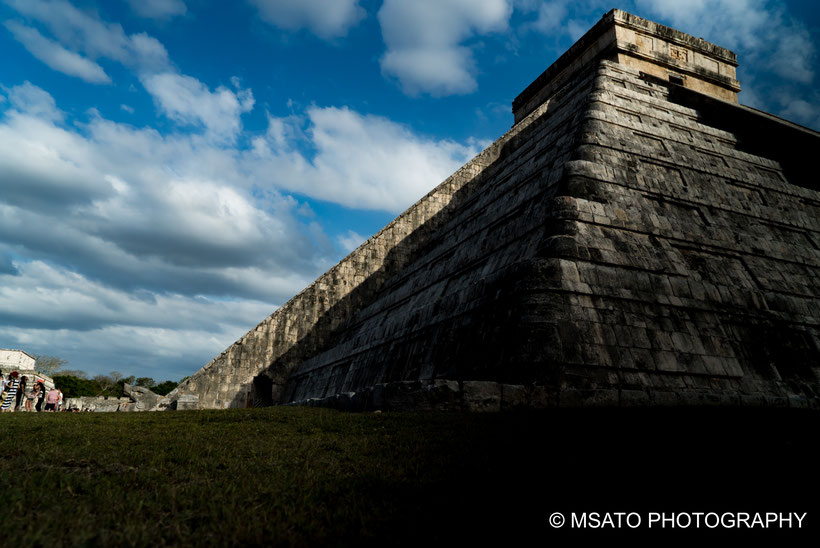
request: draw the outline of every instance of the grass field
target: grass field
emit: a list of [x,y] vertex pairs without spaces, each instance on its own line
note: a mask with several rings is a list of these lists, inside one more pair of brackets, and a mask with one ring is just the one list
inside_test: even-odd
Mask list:
[[[817,412],[786,410],[556,410],[507,414],[417,413],[351,414],[312,408],[272,408],[241,410],[119,414],[0,414],[0,507],[4,518],[0,546],[327,545],[458,545],[465,542],[514,546],[535,538],[542,545],[557,533],[546,520],[553,511],[804,511],[818,499]],[[816,531],[817,516],[805,524]],[[593,534],[589,531],[562,531],[566,534]]]

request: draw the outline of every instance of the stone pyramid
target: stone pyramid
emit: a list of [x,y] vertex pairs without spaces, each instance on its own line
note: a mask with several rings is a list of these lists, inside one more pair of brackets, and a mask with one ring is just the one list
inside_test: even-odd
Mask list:
[[557,406],[732,405],[817,407],[820,390],[820,202],[814,157],[820,149],[820,134],[737,103],[736,55],[722,47],[614,9],[520,94],[513,103],[515,123],[511,130],[181,385],[171,397],[197,395],[202,408],[218,408],[300,403],[355,409],[496,409]]

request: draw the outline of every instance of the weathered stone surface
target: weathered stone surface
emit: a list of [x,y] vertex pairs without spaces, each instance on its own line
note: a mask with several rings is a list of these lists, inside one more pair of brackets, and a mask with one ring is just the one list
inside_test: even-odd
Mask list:
[[483,381],[463,381],[463,403],[465,410],[472,411],[498,411],[501,407],[501,396],[502,392],[501,387],[498,383]]
[[200,408],[199,399],[198,395],[192,394],[183,394],[174,400],[171,408],[175,410],[195,410]]
[[508,410],[526,408],[530,407],[529,395],[526,387],[522,385],[506,385],[502,384],[500,388],[501,390],[501,409]]
[[137,411],[142,411],[155,410],[159,403],[161,396],[154,393],[148,388],[130,385],[126,383],[123,387],[123,395],[133,400],[134,404],[133,408]]
[[[534,406],[744,405],[818,407],[820,369],[820,204],[814,156],[820,148],[820,134],[765,114],[700,93],[710,90],[688,80],[682,86],[641,63],[696,72],[715,60],[733,67],[734,53],[674,31],[664,31],[665,57],[638,40],[641,33],[661,32],[658,26],[621,12],[606,16],[600,25],[619,25],[633,33],[638,64],[623,57],[625,33],[614,50],[573,48],[516,100],[517,123],[508,133],[179,387],[174,394],[198,394],[203,408],[303,402],[383,409],[469,408],[493,409]],[[708,74],[701,81],[733,91],[733,71],[725,81]],[[684,50],[669,54],[673,43]]]
[[[73,410],[99,412],[116,412],[122,407],[134,403],[130,399],[125,397],[121,398],[111,397],[78,397],[76,398],[67,398],[64,403],[64,408]],[[133,410],[127,407],[122,410]]]

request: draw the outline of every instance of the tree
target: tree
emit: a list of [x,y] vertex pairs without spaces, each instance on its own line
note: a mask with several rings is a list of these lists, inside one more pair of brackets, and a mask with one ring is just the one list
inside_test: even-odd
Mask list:
[[47,376],[53,376],[57,371],[61,367],[69,362],[56,356],[40,355],[34,355],[35,361],[35,370]]
[[63,369],[59,371],[59,376],[71,376],[82,379],[88,379],[88,376],[86,372],[81,370]]
[[62,391],[65,398],[71,397],[90,396],[97,396],[99,392],[99,388],[94,381],[72,375],[57,375],[53,377],[56,387]]
[[109,376],[100,374],[93,377],[93,382],[98,386],[98,391],[97,395],[109,396],[114,395],[114,390],[116,387],[116,382]]
[[137,386],[148,388],[150,389],[152,387],[156,384],[153,378],[147,377],[140,377],[136,379],[135,384]]
[[161,396],[165,396],[177,387],[178,383],[171,381],[165,381],[157,385],[151,387],[151,390],[155,393]]

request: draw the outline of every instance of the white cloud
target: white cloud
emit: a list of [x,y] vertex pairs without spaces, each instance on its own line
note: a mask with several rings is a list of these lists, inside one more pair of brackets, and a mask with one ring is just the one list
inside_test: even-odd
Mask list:
[[[307,110],[307,127],[303,130],[295,125],[296,119],[271,119],[268,137],[256,139],[248,161],[253,164],[260,180],[268,179],[272,185],[351,207],[381,209],[397,212],[406,208],[446,178],[480,150],[476,144],[463,145],[450,141],[437,141],[416,135],[407,128],[382,117],[361,114],[346,108],[323,108],[313,107]],[[292,140],[284,139],[282,135],[299,134],[303,131],[313,154],[307,154],[291,146]]]
[[537,18],[525,26],[536,30],[545,34],[559,33],[564,30],[564,21],[567,15],[567,5],[570,0],[556,0],[540,2],[533,0],[519,0],[516,7],[525,12],[537,12]]
[[[111,82],[99,65],[67,49],[63,45],[86,54],[92,58],[108,58],[135,70],[147,91],[152,95],[159,110],[169,118],[181,124],[205,128],[208,138],[224,141],[233,141],[241,129],[240,115],[253,109],[254,99],[250,89],[240,89],[238,80],[235,76],[231,80],[236,92],[222,86],[211,92],[205,84],[193,77],[177,73],[170,65],[167,52],[159,41],[144,33],[127,35],[119,24],[108,23],[61,0],[7,0],[17,11],[46,25],[64,45],[46,39],[36,30],[12,21],[6,23],[15,36],[39,58],[55,69],[96,82]],[[173,9],[174,3],[155,2],[142,5],[145,9],[158,14],[162,8]]]
[[144,86],[154,98],[161,111],[170,118],[180,123],[205,127],[209,135],[221,140],[233,141],[241,129],[240,115],[253,109],[254,101],[251,90],[240,90],[236,93],[220,85],[213,93],[202,82],[192,77],[168,72],[144,76],[142,80]]
[[158,19],[164,19],[179,15],[184,15],[187,10],[185,3],[181,0],[126,0],[134,12],[143,17]]
[[62,112],[57,108],[56,103],[52,96],[40,88],[27,81],[24,84],[5,90],[8,94],[9,101],[14,108],[19,111],[25,111],[34,117],[57,121],[62,120],[64,116]]
[[820,94],[815,93],[807,97],[794,97],[786,93],[781,93],[777,98],[780,108],[778,113],[780,116],[811,128],[820,128],[820,98]]
[[50,265],[41,261],[15,262],[15,273],[0,273],[0,338],[10,346],[24,348],[37,353],[58,347],[60,356],[68,360],[70,368],[85,369],[93,374],[116,370],[138,375],[177,380],[195,370],[248,330],[252,323],[269,315],[274,309],[269,303],[251,300],[229,301],[175,294],[157,294],[120,290],[90,279],[66,268]]
[[295,30],[306,28],[323,39],[331,39],[346,35],[349,29],[365,17],[365,10],[359,6],[359,0],[250,0],[258,9],[262,19],[280,28],[288,30]]
[[10,107],[0,121],[0,171],[3,175],[3,192],[0,196],[0,241],[15,242],[32,259],[75,265],[78,273],[120,288],[143,288],[151,291],[253,297],[277,302],[295,293],[326,266],[328,249],[316,247],[314,228],[297,219],[299,202],[272,191],[252,194],[253,174],[242,164],[237,150],[194,136],[178,135],[162,136],[151,129],[138,129],[93,115],[81,131],[55,124],[53,100],[44,91],[28,84],[8,91]]
[[91,59],[106,58],[142,70],[160,70],[169,64],[166,49],[155,39],[143,33],[127,35],[119,24],[109,23],[100,20],[97,16],[83,11],[63,0],[5,0],[9,5],[21,14],[36,20],[46,25],[67,52],[81,52]]
[[399,0],[386,0],[378,14],[383,36],[387,49],[381,60],[382,71],[387,75],[398,77],[405,93],[414,94],[423,92],[438,96],[469,93],[476,89],[475,66],[472,50],[463,43],[475,35],[506,30],[512,7],[509,0],[419,0],[412,2],[403,2]]
[[23,44],[29,52],[52,69],[68,75],[78,77],[89,83],[110,83],[111,80],[100,65],[78,54],[68,50],[57,43],[42,36],[36,29],[25,26],[15,21],[7,21],[4,26],[12,33],[16,40]]
[[365,237],[352,230],[348,230],[347,232],[337,237],[337,241],[342,248],[347,252],[351,252],[360,246],[365,241]]
[[190,329],[217,330],[222,323],[245,325],[245,315],[249,313],[260,319],[271,313],[271,305],[257,301],[228,302],[205,298],[194,298],[178,294],[155,294],[147,298],[138,292],[128,292],[102,284],[75,272],[40,261],[14,263],[18,274],[0,274],[0,310],[6,311],[6,321],[12,318],[17,326],[51,324],[55,326],[70,324],[76,329],[82,331],[101,328],[108,325],[125,325],[156,328],[176,328],[182,322]]

